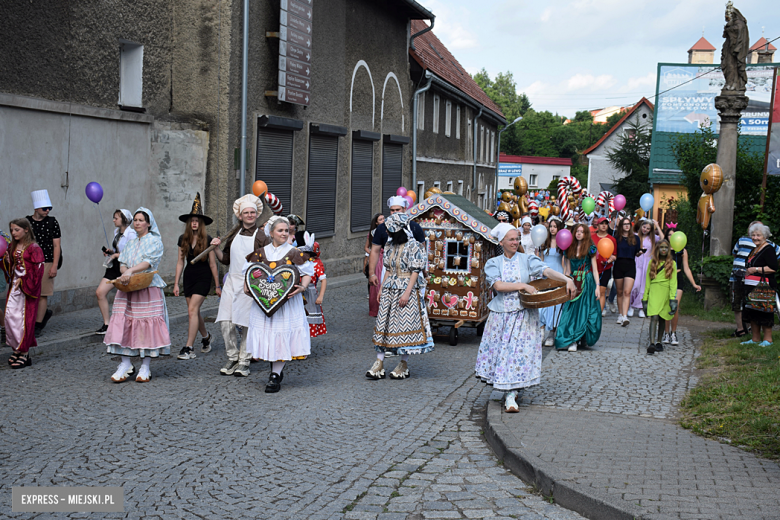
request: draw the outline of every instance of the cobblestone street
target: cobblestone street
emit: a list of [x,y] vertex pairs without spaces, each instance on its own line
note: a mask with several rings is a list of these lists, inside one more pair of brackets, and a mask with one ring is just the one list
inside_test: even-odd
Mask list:
[[[218,373],[226,358],[218,326],[206,324],[216,341],[213,351],[186,362],[172,358],[152,361],[152,381],[148,384],[108,382],[117,365],[93,336],[60,348],[40,347],[30,368],[12,371],[4,362],[0,370],[0,388],[5,405],[0,441],[2,501],[0,517],[49,518],[54,514],[12,514],[10,506],[11,486],[123,486],[125,495],[125,514],[58,514],[69,518],[408,518],[581,518],[575,514],[543,499],[500,465],[483,439],[480,422],[490,391],[472,376],[478,340],[473,330],[462,330],[458,347],[439,342],[435,353],[410,358],[411,379],[370,381],[363,376],[375,357],[370,342],[373,319],[368,318],[365,283],[328,290],[325,308],[329,334],[314,340],[310,359],[288,364],[280,394],[263,393],[269,370],[266,363],[254,363],[249,378],[223,377]],[[56,315],[41,341],[52,341],[70,326],[92,331],[97,327]],[[173,320],[173,355],[183,345],[186,320]],[[392,369],[396,359],[388,358],[387,365]]]

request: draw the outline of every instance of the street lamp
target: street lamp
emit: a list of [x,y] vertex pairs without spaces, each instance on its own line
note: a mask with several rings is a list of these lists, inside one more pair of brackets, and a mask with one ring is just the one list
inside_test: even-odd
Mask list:
[[498,143],[496,167],[495,180],[495,191],[494,193],[497,197],[498,187],[498,176],[500,161],[500,152],[501,134],[510,127],[524,118],[520,116],[514,120],[499,131],[498,136]]

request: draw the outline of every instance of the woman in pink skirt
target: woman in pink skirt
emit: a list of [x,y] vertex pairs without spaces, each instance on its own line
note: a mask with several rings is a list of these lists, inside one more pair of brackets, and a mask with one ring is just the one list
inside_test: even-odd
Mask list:
[[[170,340],[167,308],[162,288],[166,286],[161,277],[156,273],[147,288],[130,292],[118,292],[114,303],[107,333],[104,340],[109,354],[120,355],[122,361],[110,379],[116,383],[125,382],[135,370],[131,361],[131,357],[139,357],[143,359],[142,365],[136,378],[136,382],[147,382],[151,379],[150,366],[151,358],[170,354]],[[163,256],[163,243],[152,212],[142,206],[134,214],[133,225],[138,237],[127,243],[119,258],[122,284],[128,284],[132,274],[156,271]]]

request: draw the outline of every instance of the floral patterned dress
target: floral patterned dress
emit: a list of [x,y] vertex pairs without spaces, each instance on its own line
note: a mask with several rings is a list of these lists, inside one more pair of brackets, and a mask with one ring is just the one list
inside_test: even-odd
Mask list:
[[[504,293],[504,312],[491,312],[486,323],[478,353],[475,370],[477,376],[496,389],[505,391],[514,390],[540,384],[542,356],[542,331],[539,325],[539,314],[537,309],[524,309],[521,305],[518,292]],[[498,279],[490,282],[501,281],[509,283],[527,283],[530,279],[524,280],[521,276],[520,260],[526,255],[516,253],[512,259],[504,259],[502,272]]]

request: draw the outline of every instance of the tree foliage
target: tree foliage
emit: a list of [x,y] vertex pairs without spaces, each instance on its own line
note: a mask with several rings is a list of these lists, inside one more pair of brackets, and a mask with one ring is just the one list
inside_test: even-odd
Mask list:
[[607,154],[608,162],[616,169],[626,175],[622,178],[615,181],[614,192],[621,194],[626,198],[626,208],[638,208],[641,196],[649,191],[648,179],[652,130],[647,125],[643,125],[636,119],[625,122],[625,130],[618,135],[616,144]]

